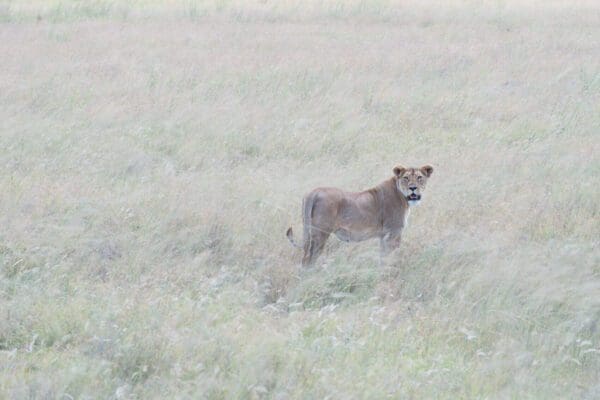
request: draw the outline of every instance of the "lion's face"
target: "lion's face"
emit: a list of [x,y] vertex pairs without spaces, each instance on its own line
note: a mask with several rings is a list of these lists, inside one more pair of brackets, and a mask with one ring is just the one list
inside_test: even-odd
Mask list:
[[407,168],[400,166],[395,167],[393,171],[396,179],[396,185],[398,189],[405,197],[410,205],[413,206],[418,205],[420,201],[428,179],[431,175],[433,171],[433,167],[429,165],[426,165],[420,168]]

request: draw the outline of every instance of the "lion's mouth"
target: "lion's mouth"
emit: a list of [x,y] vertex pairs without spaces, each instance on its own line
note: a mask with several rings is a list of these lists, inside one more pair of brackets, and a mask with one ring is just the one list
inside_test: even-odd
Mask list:
[[419,201],[421,199],[421,195],[419,195],[414,193],[407,196],[406,195],[406,199],[409,201]]

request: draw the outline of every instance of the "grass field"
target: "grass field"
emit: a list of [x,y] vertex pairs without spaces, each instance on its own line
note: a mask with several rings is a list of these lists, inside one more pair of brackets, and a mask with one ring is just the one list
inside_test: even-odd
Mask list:
[[[418,0],[280,1],[38,1],[0,0],[0,398],[13,399],[588,399],[600,399],[600,5],[595,2],[452,1],[441,4]],[[413,211],[401,248],[388,267],[378,267],[376,241],[347,245],[332,239],[316,268],[300,270],[300,252],[289,245],[284,232],[291,225],[301,232],[301,197],[313,187],[325,185],[360,191],[388,178],[397,163],[419,166],[428,162],[436,167],[421,205]]]

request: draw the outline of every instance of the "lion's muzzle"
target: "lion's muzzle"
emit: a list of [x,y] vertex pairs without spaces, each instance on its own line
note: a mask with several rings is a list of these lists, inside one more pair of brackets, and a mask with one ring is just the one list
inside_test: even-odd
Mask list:
[[413,193],[405,197],[409,201],[417,201],[421,200],[421,195],[419,194]]

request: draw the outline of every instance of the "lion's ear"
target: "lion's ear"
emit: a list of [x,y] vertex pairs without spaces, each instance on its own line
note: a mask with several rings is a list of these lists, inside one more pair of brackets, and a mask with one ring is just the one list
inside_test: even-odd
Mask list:
[[433,167],[430,165],[426,165],[420,168],[424,175],[425,175],[428,177],[430,177],[433,172]]
[[393,171],[394,175],[398,177],[406,171],[406,168],[403,166],[399,165],[395,167],[394,167]]

